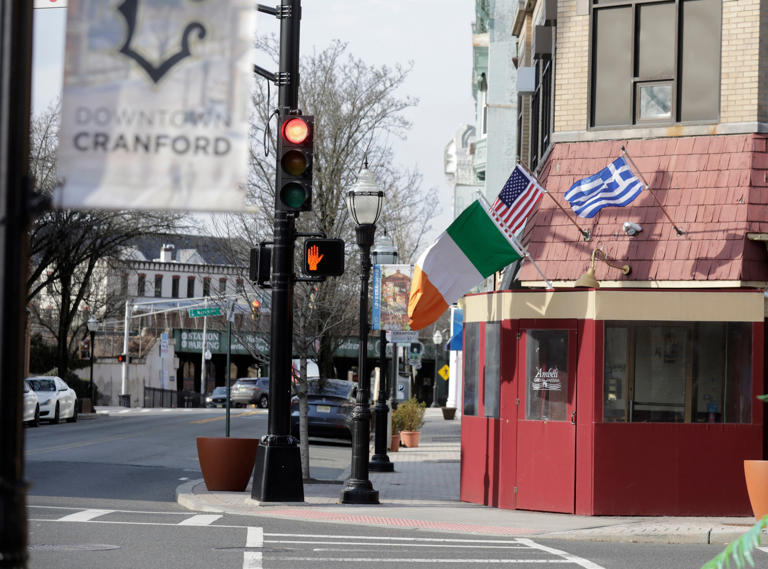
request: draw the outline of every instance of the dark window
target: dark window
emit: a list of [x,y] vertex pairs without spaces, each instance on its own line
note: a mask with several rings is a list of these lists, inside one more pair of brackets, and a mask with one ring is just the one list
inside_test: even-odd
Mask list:
[[596,127],[665,124],[679,122],[716,120],[719,112],[720,45],[721,3],[717,0],[687,0],[612,2],[594,0],[592,10],[592,53],[591,126]]
[[244,282],[242,278],[237,278],[236,281],[236,293],[241,294],[245,292],[244,286]]
[[137,296],[141,297],[145,296],[146,292],[146,274],[139,274],[137,284]]
[[484,406],[484,417],[499,418],[500,376],[500,324],[497,322],[488,322],[485,327],[485,351],[484,384],[483,398]]
[[210,277],[204,277],[203,280],[203,296],[210,296],[210,287],[211,281]]
[[192,299],[195,295],[195,278],[194,276],[191,276],[187,277],[187,297]]
[[464,323],[464,392],[463,396],[464,400],[463,411],[463,415],[477,415],[478,393],[479,363],[479,343],[480,323]]
[[604,386],[604,422],[616,422],[751,423],[751,348],[752,328],[750,323],[634,323],[608,323],[605,327]]
[[154,296],[157,297],[162,297],[162,291],[163,275],[155,275],[154,290]]
[[223,277],[219,279],[219,294],[221,295],[225,295],[226,293],[227,279]]
[[[553,77],[555,50],[554,45],[554,39],[555,35],[549,26],[536,26],[537,32],[543,36],[534,42],[542,52],[535,56],[534,62],[535,88],[532,94],[519,97],[518,102],[518,150],[521,160],[533,169],[539,165],[542,157],[546,152],[551,143],[553,102]],[[525,97],[529,97],[527,126],[523,120],[525,113]],[[523,154],[527,146],[527,157]]]
[[171,294],[172,298],[178,298],[179,296],[179,288],[180,278],[178,275],[174,275],[173,277],[172,275],[172,287]]
[[120,279],[120,296],[124,298],[128,296],[128,273],[122,272]]

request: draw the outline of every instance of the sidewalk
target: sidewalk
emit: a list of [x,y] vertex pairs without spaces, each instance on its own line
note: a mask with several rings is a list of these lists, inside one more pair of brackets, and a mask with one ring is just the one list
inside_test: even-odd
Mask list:
[[191,481],[177,487],[177,502],[190,510],[362,525],[420,529],[492,536],[536,536],[549,538],[606,541],[658,543],[708,543],[725,544],[739,537],[755,522],[747,517],[724,518],[630,517],[580,516],[493,508],[459,501],[460,451],[460,420],[444,421],[439,409],[428,409],[419,447],[410,449],[402,448],[389,456],[395,467],[395,473],[370,472],[369,477],[374,488],[379,491],[381,504],[369,506],[338,504],[339,494],[349,469],[336,481],[304,485],[305,503],[260,503],[250,498],[250,488],[245,492],[209,492],[202,480]]

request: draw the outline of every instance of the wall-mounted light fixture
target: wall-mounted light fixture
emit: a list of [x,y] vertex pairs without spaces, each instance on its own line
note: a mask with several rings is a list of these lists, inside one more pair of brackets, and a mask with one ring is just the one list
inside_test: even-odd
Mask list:
[[595,260],[599,255],[605,263],[610,266],[618,269],[622,271],[624,275],[629,275],[631,272],[631,268],[628,264],[622,265],[616,264],[610,261],[603,250],[599,247],[594,249],[591,255],[591,265],[587,272],[578,279],[574,286],[584,288],[599,288],[599,283],[595,277]]

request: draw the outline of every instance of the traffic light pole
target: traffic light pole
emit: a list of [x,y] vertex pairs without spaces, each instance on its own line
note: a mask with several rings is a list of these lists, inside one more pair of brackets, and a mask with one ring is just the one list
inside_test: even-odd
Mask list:
[[[299,446],[290,432],[291,365],[293,330],[293,314],[295,214],[291,212],[281,211],[275,208],[275,214],[271,282],[272,297],[268,434],[262,437],[253,475],[252,498],[261,502],[304,501],[304,497]],[[299,51],[301,4],[300,0],[282,0],[276,14],[281,20],[280,51],[280,68],[276,79],[279,89],[279,114],[283,116],[298,110],[299,66]]]

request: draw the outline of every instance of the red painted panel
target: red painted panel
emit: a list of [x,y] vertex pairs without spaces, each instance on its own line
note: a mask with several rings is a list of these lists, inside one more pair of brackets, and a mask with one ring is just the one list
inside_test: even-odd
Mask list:
[[500,399],[500,449],[498,483],[498,507],[509,509],[516,509],[516,498],[514,490],[516,483],[517,453],[517,420],[519,407],[517,403],[517,372],[516,368],[517,358],[517,335],[518,329],[516,321],[507,320],[502,322],[501,329],[500,372],[501,376]]
[[[569,422],[537,421],[518,421],[517,508],[544,511],[573,513],[574,505],[574,428]],[[563,443],[570,440],[570,445]]]
[[575,463],[575,513],[582,515],[589,515],[593,513],[594,487],[594,423],[601,422],[602,410],[603,345],[603,323],[590,320],[580,320],[577,335],[577,350],[578,356],[576,389],[577,393],[577,415]]
[[683,515],[700,516],[723,515],[747,515],[751,513],[744,482],[743,459],[760,458],[762,451],[762,426],[726,424],[607,423],[595,425],[595,446],[596,452],[594,486],[595,490],[594,515]]
[[473,503],[483,504],[486,493],[487,478],[486,474],[486,429],[487,419],[480,417],[463,415],[461,422],[461,455],[460,478],[460,500]]

